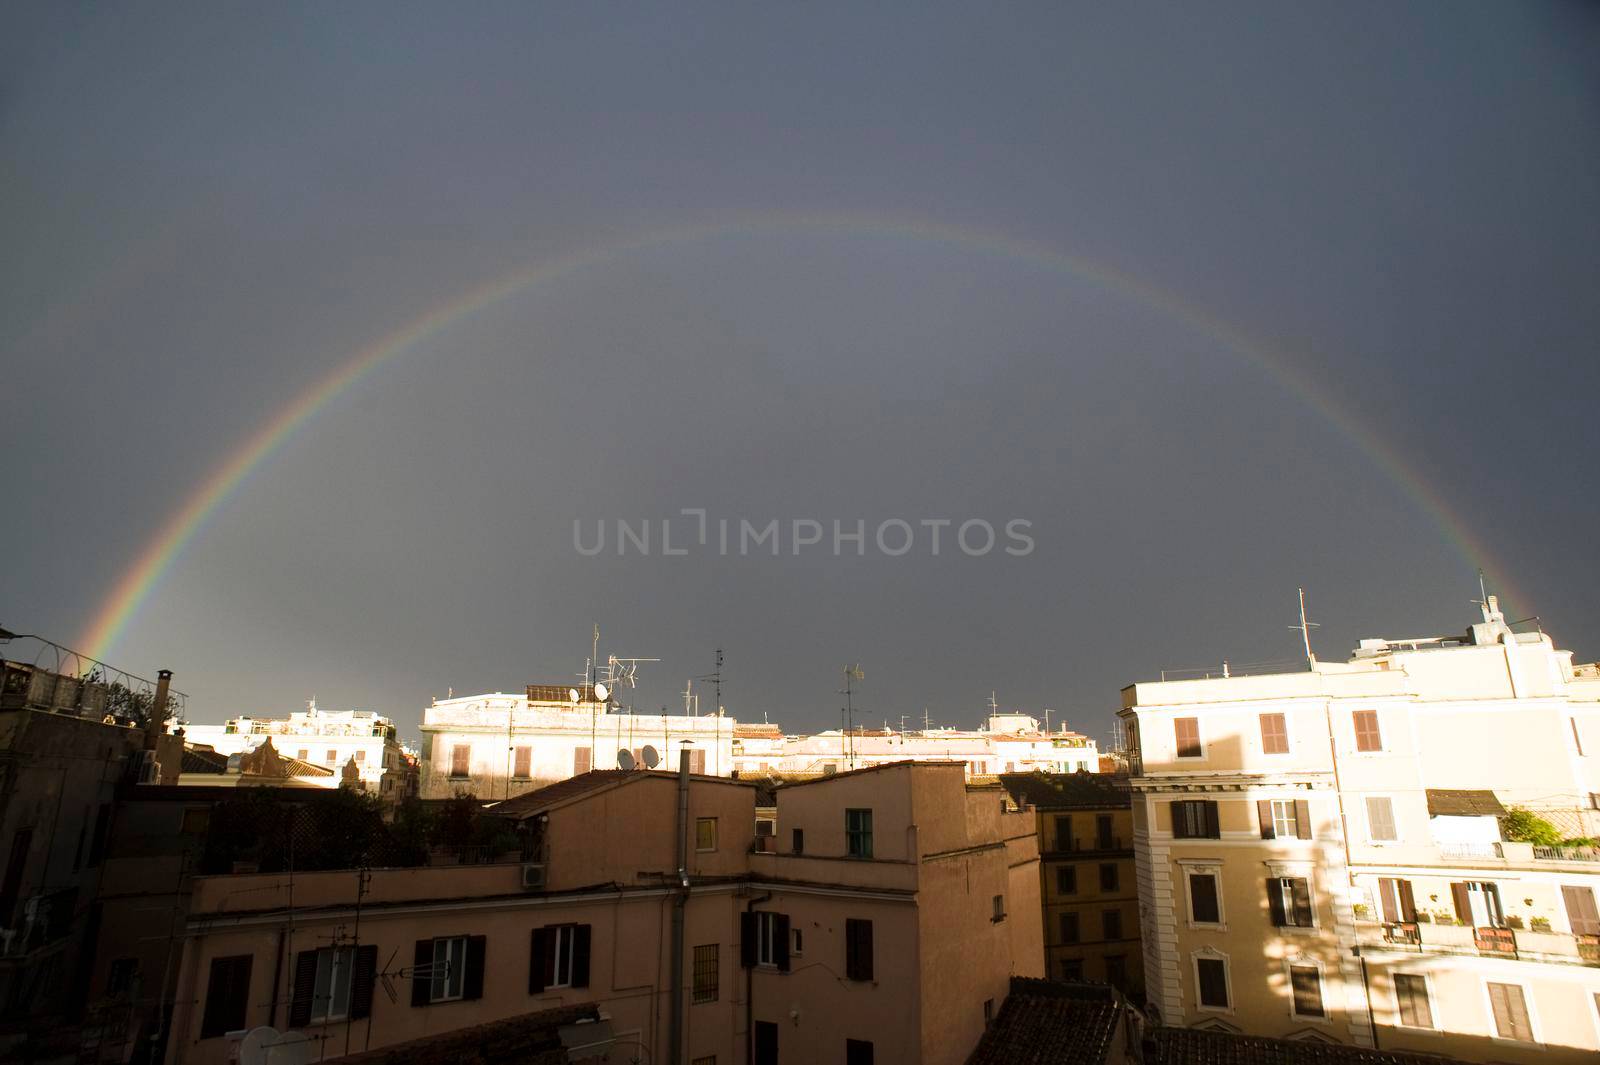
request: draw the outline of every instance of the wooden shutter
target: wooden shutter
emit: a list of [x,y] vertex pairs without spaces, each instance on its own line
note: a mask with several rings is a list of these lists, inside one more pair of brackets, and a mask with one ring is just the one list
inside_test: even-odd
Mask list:
[[1313,839],[1313,833],[1308,800],[1295,800],[1296,832],[1298,839]]
[[774,958],[777,968],[782,972],[790,972],[790,920],[787,914],[773,914],[774,928]]
[[754,967],[757,963],[758,915],[754,912],[747,911],[740,914],[740,949],[741,965],[746,968]]
[[1200,988],[1201,1003],[1210,1006],[1225,1007],[1229,1005],[1226,984],[1225,963],[1219,959],[1202,958],[1198,960],[1197,966]]
[[1397,885],[1398,881],[1391,878],[1379,878],[1378,884],[1381,913],[1384,922],[1390,924],[1401,922],[1399,898]]
[[302,1028],[310,1025],[319,950],[312,949],[298,952],[295,957],[292,989],[289,1013],[289,1028]]
[[1399,880],[1401,920],[1407,923],[1416,923],[1417,919],[1412,885],[1409,880]]
[[1174,724],[1177,757],[1200,757],[1203,752],[1200,739],[1198,718],[1175,718]]
[[1392,800],[1385,796],[1368,796],[1366,800],[1370,838],[1379,841],[1393,841],[1398,837],[1393,810]]
[[1425,978],[1419,975],[1399,973],[1394,976],[1395,987],[1401,1023],[1409,1027],[1433,1028],[1431,1009],[1428,998]]
[[1301,878],[1295,878],[1290,881],[1290,891],[1293,914],[1296,926],[1303,927],[1311,927],[1313,923],[1313,918],[1309,892],[1309,880]]
[[1171,820],[1172,834],[1174,838],[1190,838],[1185,821],[1185,802],[1181,800],[1175,800],[1168,804]]
[[201,1038],[209,1038],[223,1035],[227,1032],[246,1027],[250,974],[253,958],[250,954],[212,959],[211,963],[206,1000],[202,1017]]
[[455,745],[452,749],[451,777],[468,777],[470,768],[470,745]]
[[483,993],[486,948],[486,936],[467,937],[462,999],[469,1000],[481,999]]
[[1377,710],[1362,710],[1353,712],[1353,720],[1356,742],[1356,750],[1364,752],[1373,752],[1382,750],[1381,734]]
[[349,1015],[352,1020],[370,1017],[376,971],[377,949],[376,945],[363,945],[355,949],[354,964],[352,976]]
[[1258,800],[1257,804],[1260,835],[1262,839],[1274,839],[1275,835],[1272,805],[1271,800]]
[[1283,927],[1286,923],[1286,916],[1281,881],[1276,877],[1268,877],[1266,881],[1266,888],[1272,924],[1277,927]]
[[1280,713],[1259,715],[1259,721],[1263,753],[1268,754],[1280,754],[1288,752],[1286,721],[1285,715]]
[[1489,982],[1488,989],[1497,1032],[1501,1037],[1532,1042],[1533,1036],[1521,986]]
[[515,749],[515,757],[514,776],[521,778],[526,778],[530,776],[531,770],[531,747],[525,746],[520,746]]
[[1217,923],[1220,915],[1216,877],[1207,873],[1191,873],[1189,876],[1192,918],[1196,923]]
[[540,994],[547,988],[554,961],[554,931],[550,928],[540,927],[532,930],[531,937],[529,973],[529,994]]
[[1475,924],[1471,905],[1469,889],[1465,882],[1453,882],[1450,887],[1458,919],[1464,924],[1470,926]]
[[574,752],[574,775],[581,775],[590,771],[592,762],[592,747],[575,747]]
[[690,773],[696,775],[703,775],[705,772],[705,760],[706,752],[702,749],[692,749],[690,752]]
[[1217,801],[1203,800],[1203,807],[1205,818],[1205,838],[1220,839],[1219,809]]
[[1563,885],[1561,889],[1572,932],[1576,935],[1593,935],[1600,934],[1600,914],[1597,909],[1592,889],[1586,886],[1577,886]]
[[587,924],[573,926],[574,943],[571,980],[569,985],[575,988],[584,988],[589,987],[591,950],[591,926]]
[[415,942],[411,1003],[413,1007],[426,1006],[430,1003],[432,978],[431,973],[433,962],[433,939],[424,939]]
[[1302,1016],[1321,1017],[1325,1015],[1322,992],[1320,972],[1313,966],[1291,966],[1290,971],[1295,1014]]
[[869,981],[874,978],[873,935],[873,926],[871,920],[859,919],[846,919],[846,971],[848,979]]

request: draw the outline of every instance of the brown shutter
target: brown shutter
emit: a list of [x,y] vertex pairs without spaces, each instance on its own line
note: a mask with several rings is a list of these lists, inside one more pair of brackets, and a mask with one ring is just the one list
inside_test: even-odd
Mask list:
[[1171,831],[1174,838],[1190,838],[1185,821],[1184,812],[1185,808],[1183,800],[1175,800],[1167,804],[1171,819]]
[[201,1039],[223,1035],[227,1032],[246,1027],[250,974],[253,958],[250,954],[212,959],[210,970],[206,999],[202,1016]]
[[754,967],[757,963],[758,914],[747,911],[740,913],[741,965],[746,968]]
[[1281,885],[1278,877],[1268,877],[1265,882],[1272,924],[1277,927],[1283,927],[1286,923],[1286,917]]
[[1217,801],[1205,800],[1204,804],[1206,827],[1206,838],[1220,839],[1219,807]]
[[1258,800],[1257,804],[1260,835],[1262,839],[1271,839],[1275,838],[1272,804],[1270,800]]
[[774,914],[774,958],[777,968],[782,972],[790,972],[790,921],[787,914]]
[[1561,890],[1572,931],[1574,935],[1591,935],[1600,934],[1600,914],[1597,909],[1592,889],[1586,886],[1577,886],[1563,885]]
[[553,966],[553,932],[551,928],[540,927],[532,930],[530,949],[529,978],[529,994],[541,994],[548,985],[548,974]]
[[1458,919],[1465,925],[1470,925],[1474,923],[1467,884],[1462,882],[1455,882],[1450,885]]
[[467,937],[463,985],[463,999],[468,1000],[480,999],[483,995],[486,948],[486,935]]
[[591,925],[583,924],[573,927],[574,941],[572,969],[570,986],[577,988],[585,988],[589,986],[590,976],[591,943]]
[[376,945],[364,945],[356,948],[352,978],[349,1014],[352,1021],[370,1017],[376,969],[377,949]]
[[1297,837],[1301,839],[1312,839],[1314,834],[1310,816],[1308,800],[1295,800],[1295,810],[1297,830]]
[[1296,925],[1300,927],[1310,927],[1314,924],[1309,891],[1309,880],[1300,878],[1296,878],[1291,881],[1291,901]]
[[1416,923],[1417,919],[1412,885],[1409,880],[1399,880],[1398,884],[1400,895],[1400,901],[1401,921],[1408,923]]
[[413,1007],[427,1006],[431,998],[431,969],[433,962],[433,939],[417,940],[415,944],[411,1003]]
[[318,951],[313,949],[298,952],[295,957],[292,988],[288,1022],[290,1028],[302,1028],[310,1025],[318,957]]
[[1532,1041],[1532,1031],[1521,987],[1516,985],[1489,983],[1488,988],[1498,1034],[1502,1037],[1525,1041]]
[[1378,883],[1381,915],[1384,922],[1390,924],[1402,922],[1397,885],[1398,881],[1391,878],[1379,878]]

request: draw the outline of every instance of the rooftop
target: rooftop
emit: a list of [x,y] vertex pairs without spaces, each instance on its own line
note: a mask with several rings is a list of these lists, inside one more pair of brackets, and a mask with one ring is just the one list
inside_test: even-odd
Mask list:
[[1065,983],[1014,977],[1007,997],[994,1023],[986,1030],[966,1065],[1093,1065],[1105,1061],[1109,1050],[1113,1047],[1125,1002],[1107,985]]
[[[669,771],[625,770],[594,770],[512,798],[490,804],[485,808],[488,814],[521,820],[580,796],[612,786],[618,786],[648,779],[674,781],[678,774]],[[756,788],[756,783],[724,777],[695,774],[690,781],[740,787]]]
[[1502,816],[1507,812],[1491,790],[1458,790],[1426,789],[1429,816]]
[[1146,1044],[1146,1065],[1305,1065],[1439,1065],[1458,1060],[1432,1054],[1419,1054],[1364,1048],[1318,1041],[1277,1039],[1213,1030],[1189,1028],[1161,1027],[1153,1030]]
[[1101,773],[1079,772],[1067,774],[1049,774],[1035,772],[1001,774],[999,780],[1019,805],[1030,805],[1040,809],[1053,809],[1129,807],[1131,803],[1127,777]]

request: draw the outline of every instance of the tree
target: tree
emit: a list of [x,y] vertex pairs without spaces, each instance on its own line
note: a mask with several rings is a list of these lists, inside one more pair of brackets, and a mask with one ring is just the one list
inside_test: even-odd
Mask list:
[[1559,846],[1563,840],[1561,834],[1551,822],[1524,808],[1514,806],[1500,818],[1503,838],[1508,841],[1529,843],[1542,846]]
[[[153,692],[134,690],[120,682],[113,682],[107,686],[106,713],[115,718],[132,722],[141,729],[148,727],[152,719],[155,697]],[[178,705],[176,697],[169,695],[159,723],[164,725],[176,716]]]

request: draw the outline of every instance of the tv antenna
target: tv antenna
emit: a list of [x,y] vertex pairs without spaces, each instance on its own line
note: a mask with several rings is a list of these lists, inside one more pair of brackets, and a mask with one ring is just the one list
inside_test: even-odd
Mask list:
[[720,645],[715,652],[715,668],[712,673],[695,678],[701,681],[710,681],[714,684],[715,696],[715,709],[719,715],[723,709],[722,695],[721,693],[724,653]]
[[1300,619],[1298,624],[1288,627],[1300,631],[1308,667],[1314,669],[1316,661],[1309,639],[1309,629],[1321,627],[1318,623],[1308,621],[1303,586],[1298,589],[1299,599],[1299,611]]
[[846,694],[847,705],[843,710],[847,719],[846,738],[848,745],[847,762],[850,769],[855,769],[853,710],[853,681],[864,679],[864,673],[859,664],[855,663],[844,668],[845,687],[839,694]]

